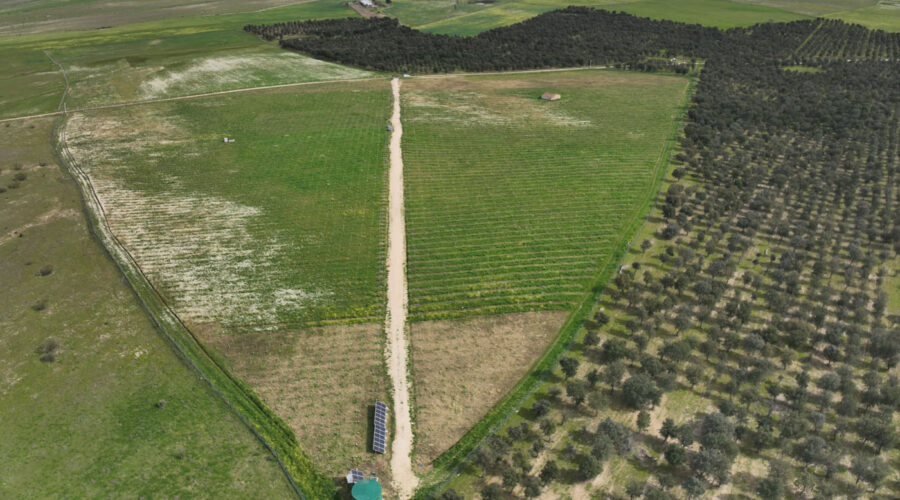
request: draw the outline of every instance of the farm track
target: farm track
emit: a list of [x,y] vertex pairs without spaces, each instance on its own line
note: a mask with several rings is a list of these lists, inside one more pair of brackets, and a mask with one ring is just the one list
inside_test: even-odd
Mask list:
[[389,205],[387,276],[387,309],[386,324],[388,369],[393,385],[394,432],[392,438],[391,470],[395,489],[399,498],[404,499],[411,497],[418,483],[418,479],[412,470],[411,459],[413,440],[408,369],[408,345],[406,337],[408,306],[408,295],[406,273],[406,238],[404,212],[404,190],[403,165],[401,145],[402,132],[400,101],[400,82],[398,78],[392,78],[391,83],[393,98],[393,110],[391,118],[392,133],[390,138]]

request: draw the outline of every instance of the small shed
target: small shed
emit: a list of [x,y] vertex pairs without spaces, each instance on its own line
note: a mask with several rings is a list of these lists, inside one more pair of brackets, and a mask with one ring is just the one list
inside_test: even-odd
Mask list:
[[364,479],[354,484],[351,493],[354,500],[382,500],[382,488],[378,480],[373,478],[374,479]]
[[561,99],[561,95],[557,93],[553,93],[547,92],[541,95],[541,99],[549,101],[554,101],[559,100]]

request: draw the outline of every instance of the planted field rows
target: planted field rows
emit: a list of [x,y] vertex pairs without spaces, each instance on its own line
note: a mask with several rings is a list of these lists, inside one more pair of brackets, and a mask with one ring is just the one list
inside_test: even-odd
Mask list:
[[[338,320],[380,319],[383,314],[383,208],[386,138],[384,123],[390,102],[387,82],[380,81],[217,97],[79,114],[69,119],[68,136],[70,149],[91,177],[113,229],[154,284],[187,322],[213,329],[266,328]],[[223,136],[235,139],[233,143],[223,143]]]
[[[623,227],[649,193],[659,159],[687,85],[686,79],[602,71],[575,72],[408,81],[404,88],[404,157],[406,168],[410,313],[417,320],[478,314],[547,309],[567,310],[581,298],[621,235]],[[538,100],[547,91],[562,93],[563,100],[552,102]]]

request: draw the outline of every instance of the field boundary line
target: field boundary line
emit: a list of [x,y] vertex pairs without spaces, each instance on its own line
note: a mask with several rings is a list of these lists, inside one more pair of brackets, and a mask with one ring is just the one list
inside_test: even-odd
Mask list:
[[[151,320],[184,360],[264,446],[278,464],[296,495],[301,499],[312,498],[333,497],[335,492],[330,480],[318,471],[299,446],[293,431],[256,396],[251,389],[229,372],[217,358],[203,345],[162,297],[112,230],[90,178],[79,166],[67,145],[66,136],[66,118],[62,117],[54,128],[51,139],[58,158],[78,185],[91,231],[121,272]],[[296,480],[302,480],[303,488]]]
[[672,124],[672,130],[664,141],[656,162],[654,176],[646,197],[633,213],[606,264],[595,277],[591,289],[577,308],[570,315],[551,344],[514,387],[487,412],[484,417],[467,431],[456,443],[433,462],[434,467],[424,479],[430,484],[416,492],[415,499],[431,498],[456,476],[488,436],[499,430],[534,392],[552,370],[558,358],[570,350],[576,339],[584,333],[583,323],[596,309],[599,298],[605,290],[608,283],[627,255],[640,228],[646,221],[658,196],[683,124],[685,115],[696,86],[695,78],[690,77]]
[[[242,88],[154,99],[139,100],[90,106],[37,114],[20,116],[0,119],[0,123],[62,115],[80,112],[127,107],[208,97],[237,93],[241,93],[293,87],[353,82],[386,80],[392,77],[386,76],[375,76],[371,77],[348,79],[337,79],[301,82],[295,82]],[[541,73],[609,69],[606,65],[581,67],[540,69],[500,72],[448,73],[414,76],[409,78],[441,78],[471,76],[498,75],[510,75],[532,73]],[[63,72],[67,86],[60,104],[64,106],[63,102],[69,91],[68,80],[62,66],[55,62]]]
[[390,461],[393,481],[399,498],[406,499],[412,496],[419,481],[412,470],[411,458],[413,439],[410,400],[410,382],[408,359],[407,319],[408,313],[408,285],[406,273],[406,244],[403,165],[401,144],[402,136],[400,93],[400,79],[392,78],[391,83],[393,99],[393,109],[390,121],[391,131],[389,154],[390,161],[388,191],[387,302],[385,324],[388,371],[393,384],[393,395],[394,429]]
[[55,65],[59,68],[61,74],[62,74],[65,84],[65,88],[59,103],[57,107],[57,112],[63,111],[61,112],[65,115],[65,101],[67,97],[70,90],[70,83],[68,78],[67,73],[62,65],[53,58],[48,51],[44,50],[43,52],[48,59]]

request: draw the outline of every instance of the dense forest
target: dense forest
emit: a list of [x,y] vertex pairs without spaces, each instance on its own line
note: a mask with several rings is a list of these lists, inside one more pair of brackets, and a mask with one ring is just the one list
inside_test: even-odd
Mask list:
[[[569,8],[467,39],[423,34],[384,19],[291,23],[246,29],[317,57],[385,71],[469,71],[596,65],[636,68],[648,58],[682,56],[704,62],[667,190],[659,196],[655,236],[639,243],[640,258],[617,274],[581,338],[539,390],[533,403],[520,411],[521,421],[486,439],[461,469],[472,477],[483,498],[536,497],[553,484],[593,480],[614,457],[623,457],[648,474],[606,493],[621,498],[696,498],[740,478],[744,492],[760,498],[900,498],[897,411],[900,407],[900,318],[888,314],[887,282],[895,278],[900,247],[900,63],[900,36],[821,19],[724,31],[581,8]],[[685,391],[712,403],[688,421],[666,420],[651,433],[649,412],[675,391]],[[733,466],[740,456],[769,465],[756,475]],[[634,411],[633,426],[604,416],[611,407]],[[434,494],[449,499],[460,497],[451,489]]]

